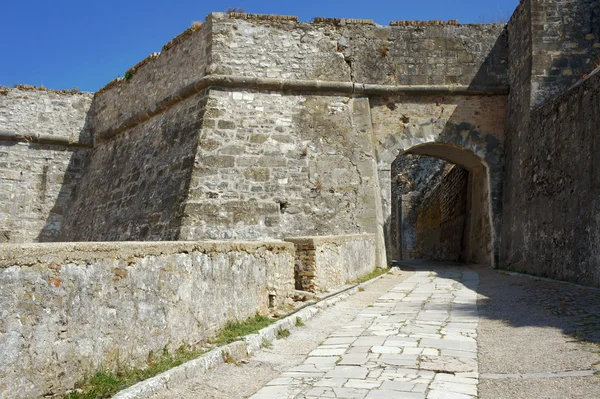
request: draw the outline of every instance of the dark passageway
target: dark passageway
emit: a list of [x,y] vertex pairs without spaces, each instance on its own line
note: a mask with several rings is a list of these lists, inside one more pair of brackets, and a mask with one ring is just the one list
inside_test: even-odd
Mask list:
[[436,144],[432,143],[414,147],[398,155],[392,167],[391,177],[392,205],[391,227],[392,257],[397,260],[418,259],[427,259],[443,261],[457,261],[486,264],[491,264],[493,240],[490,218],[490,208],[488,174],[486,165],[478,156],[466,149],[446,144]]

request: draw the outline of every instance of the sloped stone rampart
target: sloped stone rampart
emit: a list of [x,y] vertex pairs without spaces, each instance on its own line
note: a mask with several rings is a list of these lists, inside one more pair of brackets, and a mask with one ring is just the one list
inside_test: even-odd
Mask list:
[[270,303],[278,307],[293,291],[293,244],[280,242],[165,242],[159,243],[90,243],[5,245],[0,248],[0,385],[1,399],[29,398],[64,392],[85,374],[100,367],[143,366],[150,354],[178,348],[183,345],[196,346],[211,336],[229,320],[243,320],[258,313],[266,314]]
[[375,242],[375,235],[364,234],[360,235],[331,236],[309,237],[291,237],[284,239],[294,244],[296,249],[295,276],[296,288],[302,290],[313,292],[326,292],[333,288],[347,283],[373,271],[376,267],[375,258],[376,247]]

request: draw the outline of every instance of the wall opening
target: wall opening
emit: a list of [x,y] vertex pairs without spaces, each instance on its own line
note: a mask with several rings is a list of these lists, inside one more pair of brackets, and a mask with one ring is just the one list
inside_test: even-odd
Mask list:
[[414,147],[398,155],[391,168],[391,189],[392,197],[390,233],[391,255],[394,260],[419,259],[428,259],[444,261],[458,261],[483,264],[492,264],[494,239],[491,220],[491,211],[489,173],[486,163],[470,150],[449,143],[429,143]]

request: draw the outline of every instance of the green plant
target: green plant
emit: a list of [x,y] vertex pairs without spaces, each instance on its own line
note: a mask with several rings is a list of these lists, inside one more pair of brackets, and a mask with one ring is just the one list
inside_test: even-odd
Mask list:
[[365,291],[364,287],[358,287],[358,292],[364,292]]
[[125,80],[130,80],[133,76],[133,72],[130,70],[129,70],[125,72],[124,77]]
[[301,318],[297,316],[295,324],[298,327],[304,327],[305,325],[305,324]]
[[277,332],[276,337],[277,339],[281,339],[286,338],[290,336],[290,334],[289,330],[285,329],[282,329]]
[[385,268],[376,268],[375,270],[356,279],[349,282],[349,283],[354,284],[360,284],[387,273],[389,269]]
[[115,371],[102,367],[97,371],[75,384],[76,390],[62,397],[65,399],[93,399],[109,397],[122,390],[140,381],[147,379],[198,357],[207,352],[203,350],[193,350],[183,346],[172,353],[168,353],[166,349],[159,355],[151,354],[148,359],[148,365],[144,368],[119,368]]
[[257,314],[257,315],[242,322],[228,322],[226,325],[211,342],[218,345],[224,345],[235,341],[243,336],[255,333],[274,322],[274,320]]
[[271,342],[272,341],[270,341],[266,339],[264,337],[260,346],[262,348],[271,348],[273,346]]

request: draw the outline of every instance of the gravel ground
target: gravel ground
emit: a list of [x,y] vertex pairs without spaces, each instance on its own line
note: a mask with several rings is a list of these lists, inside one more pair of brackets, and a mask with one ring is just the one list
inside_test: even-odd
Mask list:
[[[516,373],[525,374],[595,369],[599,367],[600,357],[599,335],[600,331],[600,290],[575,286],[561,282],[537,280],[529,277],[503,274],[488,268],[478,268],[480,279],[478,304],[480,312],[480,319],[478,331],[479,369],[484,376],[488,373]],[[479,397],[484,399],[553,398],[600,398],[600,376],[587,377],[528,379],[517,378],[498,380],[480,379]]]

